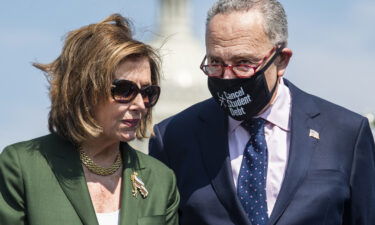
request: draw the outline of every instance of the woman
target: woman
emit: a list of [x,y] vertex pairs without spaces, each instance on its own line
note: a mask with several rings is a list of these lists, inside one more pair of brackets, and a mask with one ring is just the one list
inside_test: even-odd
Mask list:
[[179,199],[175,178],[171,170],[158,161],[131,148],[127,143],[135,138],[145,138],[151,119],[151,109],[157,101],[160,93],[159,83],[159,59],[152,48],[132,38],[128,21],[120,15],[114,14],[98,24],[89,25],[69,33],[61,54],[55,61],[49,64],[33,64],[38,68],[46,72],[50,82],[51,109],[49,116],[49,127],[51,134],[28,141],[15,144],[4,149],[0,156],[0,225],[19,225],[23,224],[36,225],[74,225],[83,224],[87,225],[178,224],[177,213]]

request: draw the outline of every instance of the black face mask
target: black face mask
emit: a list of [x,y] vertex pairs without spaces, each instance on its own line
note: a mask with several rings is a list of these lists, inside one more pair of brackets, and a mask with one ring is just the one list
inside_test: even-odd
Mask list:
[[208,87],[211,94],[216,101],[224,111],[227,114],[236,120],[240,121],[252,118],[258,114],[270,101],[276,89],[277,83],[271,91],[269,91],[266,79],[264,73],[277,57],[281,51],[279,47],[274,55],[264,67],[249,78],[233,79],[224,79],[212,77],[208,77]]

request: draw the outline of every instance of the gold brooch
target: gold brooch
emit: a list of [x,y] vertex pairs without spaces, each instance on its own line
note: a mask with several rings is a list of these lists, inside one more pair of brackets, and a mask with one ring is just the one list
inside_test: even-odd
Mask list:
[[135,197],[137,197],[138,191],[144,199],[145,198],[148,196],[148,192],[142,180],[138,177],[137,178],[138,174],[137,172],[133,172],[131,176],[132,186],[132,195]]

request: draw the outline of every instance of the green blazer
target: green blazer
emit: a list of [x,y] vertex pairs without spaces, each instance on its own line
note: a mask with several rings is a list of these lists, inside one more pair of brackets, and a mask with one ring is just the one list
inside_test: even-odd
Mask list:
[[[95,212],[91,201],[78,153],[73,145],[53,133],[33,140],[19,143],[6,147],[0,155],[0,225],[98,225]],[[123,157],[122,197],[121,201],[120,220],[120,225],[178,225],[177,211],[179,202],[179,196],[173,172],[160,162],[151,157],[133,149],[126,143],[121,143],[121,149]],[[136,198],[132,194],[132,183],[130,177],[135,170],[149,192],[145,200],[139,193]]]

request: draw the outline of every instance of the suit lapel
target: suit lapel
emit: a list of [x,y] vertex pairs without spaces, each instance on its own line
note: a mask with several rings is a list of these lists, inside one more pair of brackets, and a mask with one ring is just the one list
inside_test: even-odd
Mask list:
[[[139,158],[134,150],[126,143],[121,143],[121,147],[123,159],[123,170],[121,198],[120,223],[120,225],[134,224],[138,224],[137,220],[138,220],[139,210],[138,206],[143,199],[139,192],[136,197],[133,196],[132,191],[132,187],[131,176],[133,172],[137,172],[140,179],[144,182],[146,189],[148,189],[147,182],[151,171],[144,164]],[[152,192],[148,194],[153,194]]]
[[292,99],[291,124],[291,135],[290,142],[288,163],[285,174],[285,177],[282,185],[268,224],[275,224],[282,214],[292,199],[294,194],[306,175],[310,162],[311,157],[313,153],[318,140],[310,136],[310,129],[320,133],[321,127],[316,118],[318,117],[319,113],[315,104],[310,98],[306,98],[305,94],[294,86],[289,81],[284,81],[291,91]]
[[[46,150],[44,154],[62,189],[80,218],[83,225],[98,225],[94,208],[93,207],[80,161],[78,152],[70,142],[63,140],[56,135],[52,134],[51,136],[51,140],[45,148]],[[138,205],[143,198],[138,194],[137,198],[133,197],[132,192],[132,183],[130,179],[131,175],[135,170],[138,174],[138,177],[142,179],[147,189],[147,181],[150,174],[150,170],[144,166],[143,162],[139,160],[135,151],[126,143],[121,143],[121,149],[123,161],[123,169],[121,198],[120,221],[120,225],[133,224],[137,224],[138,214]]]
[[250,224],[240,202],[237,199],[232,177],[228,145],[227,124],[227,118],[217,104],[211,99],[208,103],[209,105],[199,114],[202,121],[202,127],[198,131],[205,131],[197,134],[204,164],[211,181],[214,190],[219,199],[229,213],[232,219],[237,224]]
[[62,139],[53,133],[51,136],[51,140],[45,148],[44,154],[63,191],[69,200],[84,225],[98,225],[95,212],[91,200],[84,175],[80,160],[79,159],[79,155],[74,146],[69,142]]

